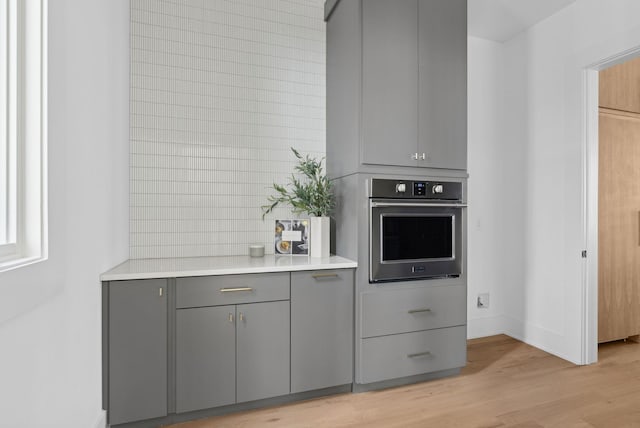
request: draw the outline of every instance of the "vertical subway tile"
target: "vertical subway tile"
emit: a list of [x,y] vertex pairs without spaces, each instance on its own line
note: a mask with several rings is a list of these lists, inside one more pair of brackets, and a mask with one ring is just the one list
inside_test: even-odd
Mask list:
[[295,164],[290,146],[315,156],[325,156],[325,37],[323,17],[324,0],[167,0],[163,1],[131,0],[130,158],[130,258],[245,255],[248,244],[260,242],[272,253],[272,222],[277,217],[293,215],[284,207],[263,221],[261,208],[274,182],[286,182]]

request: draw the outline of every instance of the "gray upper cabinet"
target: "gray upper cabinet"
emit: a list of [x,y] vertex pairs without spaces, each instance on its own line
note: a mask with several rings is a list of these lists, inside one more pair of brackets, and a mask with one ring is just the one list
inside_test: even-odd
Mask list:
[[336,271],[296,272],[291,273],[291,392],[295,393],[353,383],[353,318],[354,274],[352,270],[338,270]]
[[132,421],[159,417],[167,415],[167,324],[168,305],[166,295],[166,279],[144,280],[111,282],[108,287],[103,287],[105,294],[103,298],[108,301],[107,321],[108,329],[108,421],[111,425],[124,423]]
[[467,0],[340,0],[327,18],[327,164],[329,176],[335,178],[358,172],[379,172],[394,167],[405,167],[460,170],[466,170],[467,115]]
[[183,412],[231,404],[236,402],[236,324],[236,305],[185,309],[178,309],[176,315],[176,412]]
[[424,166],[437,168],[466,169],[467,161],[466,147],[467,143],[467,0],[420,0],[418,4],[419,90],[419,107],[418,152],[420,157],[425,153]]
[[418,22],[416,18],[417,0],[364,0],[363,5],[363,34],[362,113],[363,163],[387,165],[417,166],[418,114]]

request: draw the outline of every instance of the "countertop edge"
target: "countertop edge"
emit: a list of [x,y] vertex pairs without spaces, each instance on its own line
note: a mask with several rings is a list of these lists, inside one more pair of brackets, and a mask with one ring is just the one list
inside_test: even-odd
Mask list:
[[[202,276],[211,276],[267,273],[309,271],[316,270],[347,269],[352,269],[357,268],[357,262],[337,256],[331,256],[333,257],[306,264],[275,266],[241,266],[213,268],[169,270],[152,270],[144,272],[112,272],[108,271],[100,275],[100,281],[105,282],[110,281],[176,278]],[[116,266],[113,270],[124,265],[130,261],[128,261]]]

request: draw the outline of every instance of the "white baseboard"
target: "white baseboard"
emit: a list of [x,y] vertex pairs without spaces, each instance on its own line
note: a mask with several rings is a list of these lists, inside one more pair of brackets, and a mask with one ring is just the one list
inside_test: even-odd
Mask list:
[[504,334],[516,339],[577,365],[581,364],[579,359],[571,358],[563,348],[567,341],[566,337],[560,335],[552,331],[515,319],[511,317],[504,316]]
[[104,410],[100,410],[100,413],[94,425],[94,428],[109,428],[107,427],[106,416],[106,411]]
[[471,339],[496,335],[505,333],[504,320],[502,316],[493,316],[484,318],[468,319],[467,324],[467,338]]

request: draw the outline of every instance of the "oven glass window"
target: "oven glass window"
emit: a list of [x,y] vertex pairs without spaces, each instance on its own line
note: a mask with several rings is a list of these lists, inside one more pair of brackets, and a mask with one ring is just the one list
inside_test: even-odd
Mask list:
[[382,220],[382,261],[453,258],[453,216],[392,216],[383,215]]

